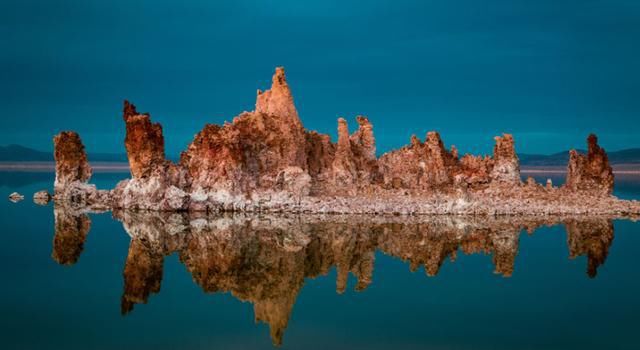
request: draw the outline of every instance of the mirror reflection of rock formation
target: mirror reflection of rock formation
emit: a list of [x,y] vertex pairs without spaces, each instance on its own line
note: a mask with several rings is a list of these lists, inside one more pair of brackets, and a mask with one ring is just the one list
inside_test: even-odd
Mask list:
[[588,263],[587,270],[587,274],[592,278],[596,277],[598,267],[604,264],[614,237],[614,229],[612,221],[599,218],[592,218],[584,220],[578,220],[572,219],[566,221],[567,235],[567,240],[571,259],[578,257],[586,254]]
[[[254,308],[255,320],[269,324],[273,344],[280,344],[298,295],[307,279],[327,275],[336,267],[336,293],[342,293],[346,290],[349,273],[355,277],[354,290],[364,290],[372,282],[376,251],[406,261],[413,272],[423,266],[427,275],[435,277],[446,260],[455,261],[459,254],[479,254],[491,256],[496,274],[507,277],[514,273],[514,264],[519,247],[519,238],[523,230],[532,233],[542,225],[565,224],[570,257],[587,255],[589,276],[593,277],[606,258],[613,236],[613,221],[607,218],[565,217],[456,217],[450,216],[428,217],[321,215],[304,216],[288,215],[209,215],[202,213],[148,212],[115,211],[113,216],[121,221],[131,240],[123,274],[124,286],[121,302],[122,314],[130,313],[136,304],[147,303],[151,295],[160,292],[164,257],[176,253],[196,283],[207,293],[229,293],[239,300],[250,302]],[[56,208],[56,238],[54,242],[54,257],[58,261],[76,261],[89,228],[87,215],[70,215]]]
[[62,265],[72,265],[77,262],[83,250],[83,246],[91,226],[91,221],[87,214],[83,212],[78,212],[64,206],[54,205],[55,234],[53,240],[52,259]]

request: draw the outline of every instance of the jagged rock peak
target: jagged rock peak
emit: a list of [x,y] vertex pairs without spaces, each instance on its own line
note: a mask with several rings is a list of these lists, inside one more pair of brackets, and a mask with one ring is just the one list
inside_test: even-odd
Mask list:
[[136,109],[136,106],[132,104],[127,100],[124,100],[123,107],[123,118],[125,122],[129,119],[128,118],[139,114]]
[[67,185],[73,182],[77,181],[85,183],[89,180],[92,174],[92,170],[88,162],[84,146],[79,136],[76,132],[68,131],[63,131],[54,137],[54,157],[56,165],[56,175],[54,187],[57,191],[62,189]]
[[438,186],[450,183],[452,179],[452,173],[451,168],[455,162],[454,158],[445,148],[439,133],[435,131],[429,131],[426,136],[425,144],[426,158],[425,162],[426,166],[426,172],[428,176],[428,181]]
[[496,161],[505,160],[511,160],[516,159],[517,161],[517,156],[515,150],[515,145],[513,135],[504,133],[502,137],[498,136],[494,137],[495,142],[494,151],[494,158]]
[[372,125],[366,116],[360,116],[359,114],[356,118],[359,128],[350,138],[351,141],[362,153],[363,158],[367,160],[376,160],[376,148]]
[[277,67],[273,76],[271,89],[263,92],[259,89],[257,93],[256,107],[255,111],[257,112],[280,117],[292,122],[297,126],[301,126],[297,111],[295,107],[292,94],[286,80],[284,68],[282,67]]
[[605,194],[612,194],[614,183],[614,177],[612,168],[609,163],[607,153],[598,144],[598,140],[596,135],[592,134],[587,138],[588,148],[587,156],[579,154],[576,150],[571,150],[567,172],[566,188],[576,191],[588,191],[601,192]]
[[333,163],[333,176],[336,183],[340,185],[351,185],[355,178],[356,166],[354,162],[354,155],[351,146],[347,121],[342,117],[338,119],[338,139],[336,147],[335,157]]
[[338,132],[337,151],[340,153],[351,153],[351,149],[349,136],[348,123],[344,118],[340,117],[338,120]]
[[126,130],[125,145],[130,166],[131,172],[133,178],[141,178],[151,176],[155,170],[165,163],[164,141],[162,127],[159,123],[152,123],[149,114],[138,114],[134,105],[125,100],[124,103],[123,115],[126,125]]
[[512,135],[504,133],[502,137],[498,136],[495,137],[494,156],[493,154],[494,165],[491,174],[492,179],[497,181],[504,182],[519,183],[521,182],[519,161],[515,149],[515,143]]
[[420,139],[414,134],[413,134],[410,139],[410,147],[417,147],[421,145],[422,144]]

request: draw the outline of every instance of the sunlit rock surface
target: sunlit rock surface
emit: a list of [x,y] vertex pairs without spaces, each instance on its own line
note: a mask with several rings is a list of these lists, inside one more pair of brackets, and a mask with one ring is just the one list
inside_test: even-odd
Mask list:
[[149,114],[137,112],[135,106],[125,101],[123,117],[126,127],[125,142],[132,178],[121,182],[111,191],[100,191],[87,183],[91,174],[80,138],[74,132],[64,132],[55,137],[56,171],[56,201],[72,201],[76,206],[163,211],[219,212],[262,212],[380,214],[528,215],[575,214],[640,214],[640,202],[617,199],[612,196],[613,176],[606,154],[593,135],[589,137],[587,156],[571,152],[566,185],[560,189],[548,182],[545,187],[531,180],[524,183],[520,180],[520,169],[513,136],[509,134],[495,137],[493,155],[460,155],[454,145],[447,148],[438,131],[429,131],[423,141],[414,135],[407,146],[377,156],[373,125],[367,117],[356,116],[357,131],[350,134],[347,119],[338,118],[338,137],[335,144],[328,135],[304,129],[295,106],[293,95],[286,79],[284,69],[276,68],[270,90],[258,91],[254,111],[244,112],[223,125],[208,124],[194,137],[177,164],[165,159],[164,140],[161,125],[152,122]]
[[579,154],[576,150],[571,150],[569,162],[567,170],[566,187],[573,191],[581,191],[596,194],[601,193],[604,195],[609,195],[613,192],[614,182],[614,175],[605,150],[598,146],[596,135],[591,134],[588,138],[588,150],[586,155]]
[[[255,320],[269,324],[273,344],[281,344],[296,300],[307,279],[327,276],[334,267],[336,271],[336,293],[342,293],[349,287],[361,292],[375,281],[375,257],[377,251],[404,261],[412,272],[422,268],[427,276],[437,276],[444,264],[456,263],[459,255],[482,254],[493,266],[493,272],[506,278],[518,273],[516,260],[522,233],[536,238],[535,230],[540,226],[565,225],[569,258],[586,255],[587,275],[595,278],[598,267],[604,264],[614,237],[613,217],[557,216],[507,216],[489,217],[467,216],[407,216],[319,215],[269,215],[183,213],[118,210],[112,213],[121,223],[131,239],[123,273],[124,283],[121,305],[122,314],[132,313],[135,305],[150,302],[150,296],[161,291],[164,257],[176,253],[196,283],[207,293],[228,293],[253,305]],[[55,206],[54,260],[62,264],[74,264],[78,259],[91,224],[85,212],[77,212],[65,207]],[[353,276],[354,286],[348,286],[349,275]]]
[[84,146],[78,134],[74,132],[62,132],[54,137],[54,157],[56,164],[56,174],[54,186],[56,192],[63,190],[70,185],[76,182],[85,183],[89,180],[92,174],[92,170],[88,162]]
[[113,206],[111,192],[104,190],[97,190],[95,186],[88,183],[92,174],[92,170],[88,162],[84,146],[78,134],[74,132],[64,131],[54,137],[54,156],[56,164],[56,170],[54,186],[54,199],[64,203],[62,205],[71,205],[77,208],[91,207],[92,208],[107,208]]

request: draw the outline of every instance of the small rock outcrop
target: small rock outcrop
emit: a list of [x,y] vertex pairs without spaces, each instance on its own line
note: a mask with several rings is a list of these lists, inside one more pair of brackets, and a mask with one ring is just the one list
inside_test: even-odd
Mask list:
[[55,192],[62,190],[66,187],[75,182],[83,183],[87,183],[92,174],[92,170],[88,162],[84,146],[79,136],[76,132],[68,131],[64,131],[54,137],[54,157],[56,165],[56,175],[54,185]]
[[54,156],[56,163],[56,173],[54,187],[54,198],[78,208],[89,207],[96,209],[101,208],[105,209],[113,206],[111,192],[106,190],[97,190],[95,186],[88,183],[92,173],[92,170],[88,162],[84,147],[78,134],[70,131],[64,131],[54,137]]
[[601,193],[609,196],[613,191],[614,181],[614,175],[605,150],[598,145],[598,141],[596,135],[592,134],[587,138],[588,150],[586,155],[579,154],[576,150],[571,150],[567,172],[565,187],[573,191],[587,191],[595,193]]

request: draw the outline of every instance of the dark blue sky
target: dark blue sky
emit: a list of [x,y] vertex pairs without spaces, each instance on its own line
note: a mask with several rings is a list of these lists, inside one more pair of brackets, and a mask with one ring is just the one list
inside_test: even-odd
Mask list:
[[423,138],[427,130],[440,130],[446,145],[456,144],[462,152],[490,152],[494,135],[505,132],[515,133],[518,151],[530,153],[548,153],[582,146],[589,131],[597,132],[605,148],[612,150],[640,146],[640,1],[630,0],[535,0],[360,1],[354,2],[329,0],[317,1],[175,1],[1,1],[0,10],[0,144],[17,143],[45,150],[51,148],[51,138],[58,130],[78,130],[90,152],[123,152],[124,125],[120,115],[122,100],[128,98],[163,124],[168,153],[179,153],[206,122],[220,123],[254,107],[256,88],[268,88],[274,67],[284,65],[304,126],[335,135],[337,116],[345,116],[354,128],[356,113],[371,117],[380,151],[406,144],[413,132]]

